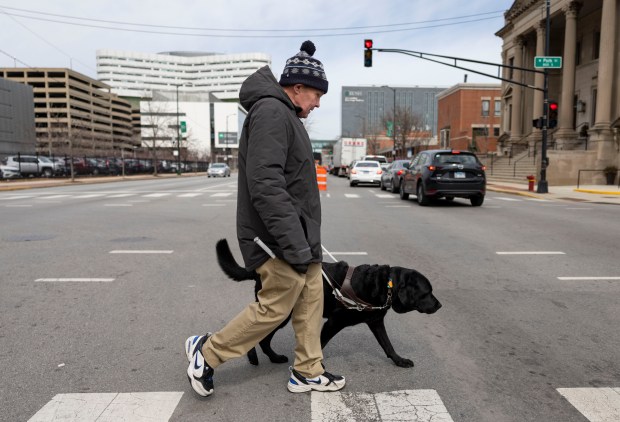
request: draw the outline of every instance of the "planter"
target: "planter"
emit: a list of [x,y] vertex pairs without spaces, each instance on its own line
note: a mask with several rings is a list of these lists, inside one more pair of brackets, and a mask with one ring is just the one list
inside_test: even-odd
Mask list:
[[605,173],[607,186],[608,185],[613,185],[615,184],[615,180],[617,173]]

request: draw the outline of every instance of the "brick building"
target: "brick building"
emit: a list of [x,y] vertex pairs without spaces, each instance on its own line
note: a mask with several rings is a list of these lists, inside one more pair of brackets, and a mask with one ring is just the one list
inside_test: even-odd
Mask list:
[[483,153],[496,151],[497,140],[500,134],[501,118],[501,86],[497,84],[487,84],[459,83],[437,94],[438,104],[437,131],[439,135],[439,147],[473,151]]

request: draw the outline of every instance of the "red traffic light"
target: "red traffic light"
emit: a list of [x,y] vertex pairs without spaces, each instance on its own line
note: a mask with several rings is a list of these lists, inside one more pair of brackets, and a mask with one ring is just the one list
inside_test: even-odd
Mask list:
[[365,39],[364,41],[364,45],[366,49],[370,49],[373,48],[373,40],[371,39]]
[[558,109],[558,103],[556,102],[550,102],[549,105],[549,110],[552,111],[557,111]]

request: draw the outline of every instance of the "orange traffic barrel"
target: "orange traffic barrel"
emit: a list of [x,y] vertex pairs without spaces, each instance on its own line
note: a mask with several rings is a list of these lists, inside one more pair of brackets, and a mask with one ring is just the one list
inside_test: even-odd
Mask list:
[[327,170],[322,166],[317,166],[316,168],[317,180],[319,191],[326,191],[327,189]]

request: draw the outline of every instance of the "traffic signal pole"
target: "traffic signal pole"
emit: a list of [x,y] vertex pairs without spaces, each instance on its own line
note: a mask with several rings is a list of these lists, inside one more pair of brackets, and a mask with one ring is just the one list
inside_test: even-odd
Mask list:
[[[547,138],[549,122],[549,109],[548,86],[548,72],[546,68],[544,70],[543,93],[544,97],[543,112],[543,122],[541,148],[541,163],[540,178],[537,187],[537,193],[548,193],[548,182],[546,178],[546,169],[548,164],[547,151]],[[548,57],[550,40],[550,0],[546,0],[546,19],[545,42],[544,54]]]
[[[541,167],[540,178],[537,190],[538,193],[548,193],[548,183],[546,179],[546,169],[548,165],[547,150],[547,131],[549,123],[548,73],[546,68],[542,70],[533,69],[456,57],[441,55],[401,49],[391,49],[373,48],[373,41],[368,38],[365,42],[365,59],[371,58],[370,62],[365,61],[365,67],[372,67],[372,54],[368,55],[374,50],[381,52],[403,54],[467,71],[494,79],[510,83],[519,86],[536,90],[543,92],[544,101],[543,108],[543,113],[541,157]],[[531,73],[542,73],[544,76],[543,88],[504,78],[500,75],[502,69],[513,69]],[[459,66],[458,61],[497,67],[497,75],[493,75],[469,68]],[[546,0],[546,20],[545,55],[547,55],[549,50],[550,28],[550,0]],[[438,59],[450,60],[453,63],[448,63]]]

